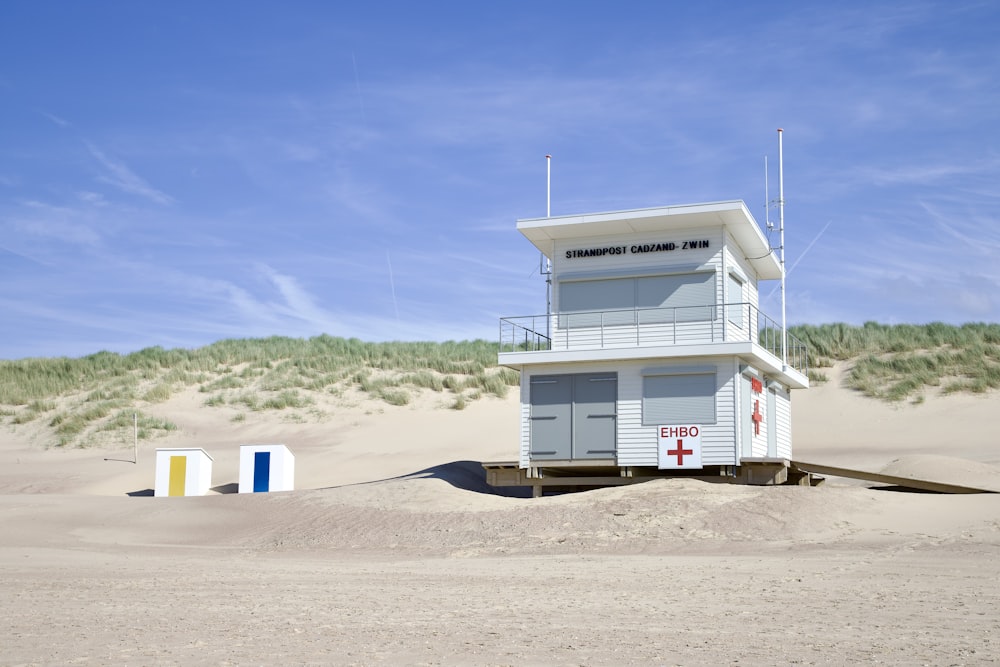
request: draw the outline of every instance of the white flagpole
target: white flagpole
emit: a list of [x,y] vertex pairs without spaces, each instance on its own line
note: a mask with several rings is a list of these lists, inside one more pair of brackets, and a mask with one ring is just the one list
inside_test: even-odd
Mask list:
[[786,286],[784,224],[784,207],[785,203],[783,187],[783,146],[782,142],[783,130],[778,128],[779,150],[779,221],[781,280],[781,296],[782,360],[783,367],[787,367],[787,335],[786,312]]
[[[544,257],[543,252],[544,264],[544,271],[546,282],[546,336],[551,338],[551,287],[552,283],[551,276],[552,271],[550,259]],[[546,154],[547,170],[547,194],[546,217],[551,218],[551,155]]]

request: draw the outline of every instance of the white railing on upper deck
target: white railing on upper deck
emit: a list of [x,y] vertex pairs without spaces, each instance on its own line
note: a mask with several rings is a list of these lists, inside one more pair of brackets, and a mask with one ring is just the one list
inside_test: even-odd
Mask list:
[[[721,305],[579,312],[500,318],[500,352],[527,352],[561,350],[581,350],[750,341],[758,344],[780,360],[782,355],[782,332],[779,324],[747,302]],[[808,353],[804,343],[788,333],[787,338],[787,365],[805,374],[808,368]]]

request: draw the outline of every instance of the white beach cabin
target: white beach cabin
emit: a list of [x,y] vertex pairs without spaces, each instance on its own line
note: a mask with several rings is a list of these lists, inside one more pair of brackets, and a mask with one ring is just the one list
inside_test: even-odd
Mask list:
[[791,456],[791,389],[808,388],[806,347],[758,309],[758,281],[781,279],[783,265],[742,200],[614,212],[518,220],[517,229],[551,261],[551,312],[544,315],[501,318],[499,364],[520,370],[520,452],[517,468],[486,465],[491,484],[531,484],[539,496],[542,487],[575,477],[577,483],[627,483],[636,477],[670,474],[737,477],[750,484],[787,482],[787,463]]
[[238,493],[253,493],[294,490],[294,456],[284,444],[253,444],[251,445],[241,445]]
[[154,496],[199,496],[207,494],[211,487],[213,458],[204,450],[199,448],[163,448],[156,451]]

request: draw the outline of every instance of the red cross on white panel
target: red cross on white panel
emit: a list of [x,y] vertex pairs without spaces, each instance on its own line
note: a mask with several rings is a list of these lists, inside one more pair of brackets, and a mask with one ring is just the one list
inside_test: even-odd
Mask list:
[[702,469],[701,428],[699,424],[681,424],[679,425],[660,425],[657,429],[657,448],[658,468],[663,469]]
[[683,443],[685,442],[681,439],[677,439],[677,449],[667,450],[667,455],[677,457],[677,465],[679,467],[684,465],[684,456],[693,454],[693,449],[685,449]]

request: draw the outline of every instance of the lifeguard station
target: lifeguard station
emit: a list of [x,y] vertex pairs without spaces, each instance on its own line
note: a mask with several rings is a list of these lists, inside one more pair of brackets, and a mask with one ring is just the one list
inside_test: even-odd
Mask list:
[[620,484],[666,475],[724,478],[757,485],[790,482],[788,462],[792,458],[791,390],[808,388],[806,347],[758,308],[758,283],[782,279],[783,264],[742,200],[520,220],[516,227],[550,263],[548,314],[501,318],[499,364],[521,371],[519,460],[515,463],[485,463],[488,481],[495,485],[530,485],[539,496],[545,487]]

